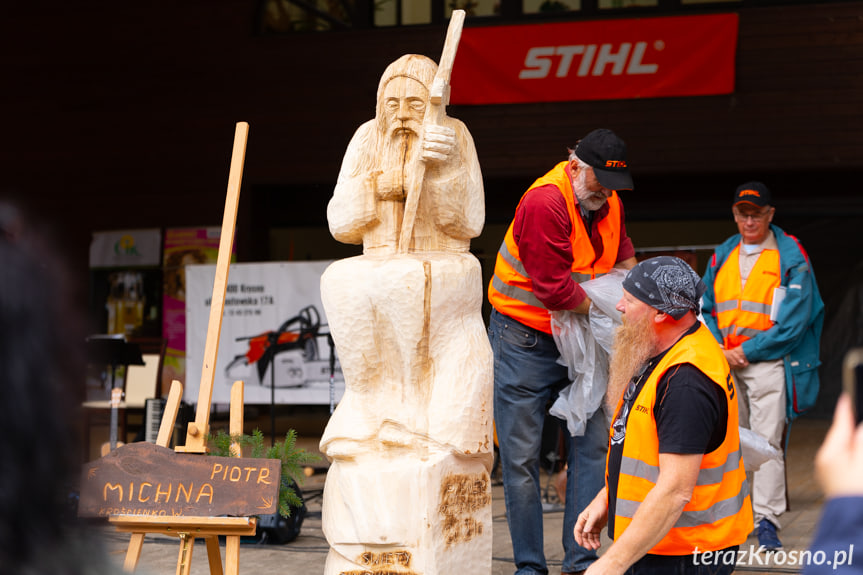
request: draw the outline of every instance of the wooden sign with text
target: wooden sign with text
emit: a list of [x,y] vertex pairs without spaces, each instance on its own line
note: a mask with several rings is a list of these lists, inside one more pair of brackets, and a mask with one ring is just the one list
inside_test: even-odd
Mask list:
[[174,453],[171,449],[143,442],[121,446],[104,457],[83,466],[78,514],[82,517],[105,517],[118,514],[174,517],[185,516],[248,516],[277,513],[278,506],[281,464],[277,459],[222,457]]

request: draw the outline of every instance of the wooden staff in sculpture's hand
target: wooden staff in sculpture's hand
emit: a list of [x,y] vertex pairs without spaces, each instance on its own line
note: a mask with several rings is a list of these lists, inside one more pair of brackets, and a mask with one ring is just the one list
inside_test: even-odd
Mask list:
[[[441,58],[430,92],[430,101],[425,113],[423,124],[423,147],[426,148],[426,143],[432,141],[429,126],[440,126],[445,116],[445,108],[449,101],[450,84],[450,77],[462,30],[465,14],[464,10],[454,10],[451,17]],[[425,175],[426,164],[423,158],[410,173],[406,188],[406,196],[404,214],[399,237],[398,248],[399,253],[407,253],[410,243],[416,217],[419,199]]]

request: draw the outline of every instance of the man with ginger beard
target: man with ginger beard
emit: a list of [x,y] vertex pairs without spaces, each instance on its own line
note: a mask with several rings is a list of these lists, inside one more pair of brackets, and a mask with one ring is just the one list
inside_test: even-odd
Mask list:
[[624,293],[616,308],[623,314],[623,325],[616,334],[608,394],[618,394],[610,435],[605,487],[579,517],[574,530],[575,541],[589,549],[599,549],[601,529],[606,526],[614,543],[586,573],[601,574],[732,573],[738,549],[752,529],[752,513],[739,439],[737,395],[725,356],[709,330],[696,319],[705,287],[698,275],[680,258],[662,256],[642,261],[630,271],[623,283]]

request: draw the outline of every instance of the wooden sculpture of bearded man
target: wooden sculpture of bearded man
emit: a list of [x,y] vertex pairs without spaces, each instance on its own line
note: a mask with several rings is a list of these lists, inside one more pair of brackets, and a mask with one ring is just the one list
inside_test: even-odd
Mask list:
[[[493,460],[492,433],[492,355],[481,314],[482,280],[479,262],[469,251],[470,239],[479,235],[484,221],[484,197],[480,169],[472,138],[462,122],[445,116],[438,123],[428,122],[429,92],[438,66],[425,56],[405,55],[388,66],[378,86],[376,117],[359,127],[349,144],[327,213],[331,234],[341,242],[363,245],[363,255],[334,262],[321,280],[322,299],[345,379],[346,391],[322,435],[321,449],[331,461],[324,494],[323,528],[331,547],[326,574],[390,571],[416,574],[489,573],[491,568],[491,503],[489,473]],[[398,246],[407,201],[415,193],[416,216],[408,246]]]

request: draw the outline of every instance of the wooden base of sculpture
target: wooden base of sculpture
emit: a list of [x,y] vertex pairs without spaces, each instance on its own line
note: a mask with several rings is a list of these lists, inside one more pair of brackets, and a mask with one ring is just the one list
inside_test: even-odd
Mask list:
[[328,268],[322,279],[322,297],[346,379],[346,393],[325,429],[320,446],[331,460],[323,498],[323,530],[331,546],[325,575],[384,573],[438,575],[490,573],[492,552],[491,493],[489,473],[492,461],[492,368],[491,351],[480,312],[482,295],[480,263],[470,254],[427,254],[386,257],[364,256],[337,261]]
[[[415,454],[405,452],[386,457],[360,458],[350,462],[337,461],[329,469],[324,493],[322,515],[324,531],[331,546],[324,571],[325,575],[348,575],[380,572],[431,575],[450,575],[456,573],[491,573],[492,543],[491,489],[488,471],[481,460],[441,454],[421,461]],[[345,520],[345,509],[350,511],[350,520]]]

